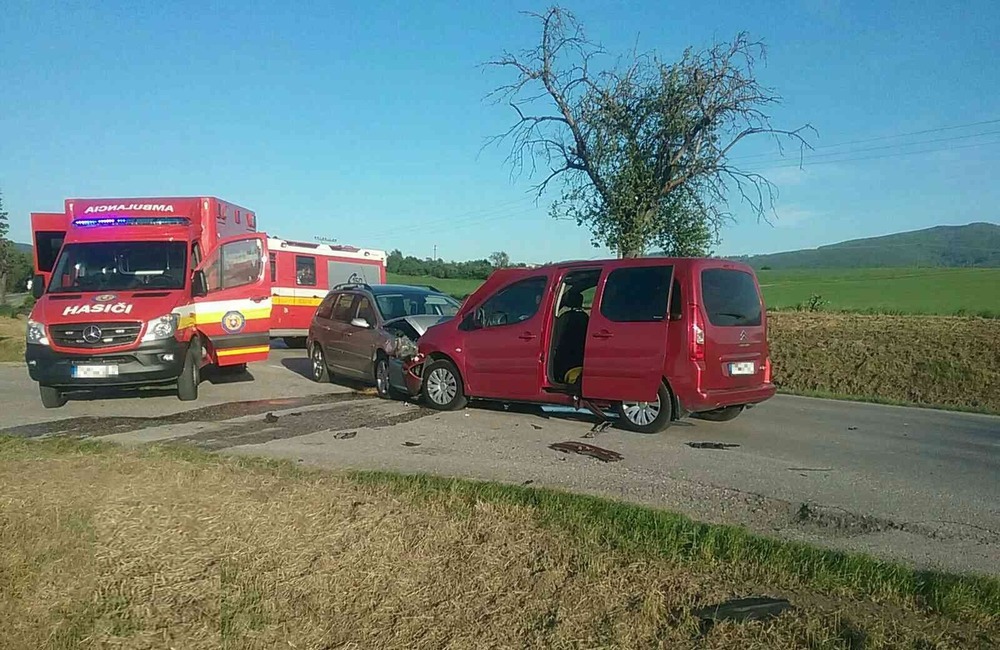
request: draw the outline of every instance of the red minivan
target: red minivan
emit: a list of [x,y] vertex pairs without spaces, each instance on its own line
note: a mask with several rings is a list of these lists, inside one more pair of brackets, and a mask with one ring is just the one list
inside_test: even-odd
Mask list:
[[412,394],[422,394],[427,406],[441,410],[462,409],[470,398],[586,407],[599,414],[614,408],[623,427],[645,433],[656,433],[686,414],[717,421],[731,420],[745,408],[774,396],[766,333],[766,313],[757,280],[750,266],[721,259],[689,258],[640,258],[560,263],[532,269],[498,270],[464,302],[454,319],[429,328],[419,340],[419,354],[406,364],[407,386]]

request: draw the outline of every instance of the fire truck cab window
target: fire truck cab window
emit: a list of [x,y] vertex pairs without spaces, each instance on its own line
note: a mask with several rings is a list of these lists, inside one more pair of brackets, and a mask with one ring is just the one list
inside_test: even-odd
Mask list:
[[300,286],[316,286],[316,262],[315,257],[309,256],[296,256],[296,284]]

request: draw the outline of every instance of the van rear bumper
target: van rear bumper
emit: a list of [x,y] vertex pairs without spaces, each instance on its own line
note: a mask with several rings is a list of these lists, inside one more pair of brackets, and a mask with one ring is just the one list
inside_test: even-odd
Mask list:
[[774,396],[776,392],[775,384],[767,383],[752,388],[729,390],[707,391],[701,391],[689,396],[677,396],[683,410],[689,413],[694,413],[710,411],[729,406],[756,404],[767,400]]
[[[30,344],[26,346],[25,357],[31,379],[42,385],[56,387],[68,390],[86,390],[93,387],[137,386],[173,382],[180,376],[187,350],[187,344],[171,339],[140,344],[133,350],[106,354],[82,352],[77,354],[56,351],[47,346]],[[73,365],[100,365],[117,366],[118,376],[102,378],[78,378],[73,376]]]

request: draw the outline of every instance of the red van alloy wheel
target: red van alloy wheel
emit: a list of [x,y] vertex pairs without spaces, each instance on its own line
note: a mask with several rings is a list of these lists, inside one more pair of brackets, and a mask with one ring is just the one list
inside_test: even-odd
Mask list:
[[641,433],[657,433],[668,427],[672,419],[672,403],[670,393],[664,384],[661,384],[655,400],[646,402],[618,402],[616,407],[622,426],[630,430]]
[[467,403],[467,398],[464,392],[464,385],[458,371],[450,361],[444,360],[429,362],[424,371],[423,394],[426,403],[432,408],[439,410],[459,410],[465,407]]

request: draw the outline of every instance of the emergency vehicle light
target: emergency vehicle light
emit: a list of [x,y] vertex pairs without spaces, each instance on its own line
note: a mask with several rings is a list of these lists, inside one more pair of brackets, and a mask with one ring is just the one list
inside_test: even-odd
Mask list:
[[169,226],[180,225],[185,226],[190,224],[190,219],[185,217],[166,217],[157,216],[153,217],[103,217],[97,218],[77,219],[72,222],[74,226],[83,228],[90,227],[121,226]]

